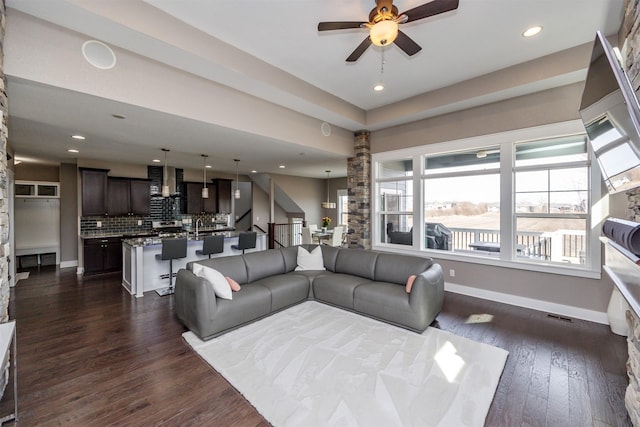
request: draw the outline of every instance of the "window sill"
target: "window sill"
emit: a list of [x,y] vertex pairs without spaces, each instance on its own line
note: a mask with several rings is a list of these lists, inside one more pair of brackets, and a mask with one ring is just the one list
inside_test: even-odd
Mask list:
[[518,260],[506,260],[500,259],[495,256],[489,256],[481,254],[476,255],[471,252],[465,253],[460,253],[427,249],[421,250],[409,246],[389,244],[379,244],[372,247],[373,250],[387,252],[400,253],[423,257],[427,256],[435,259],[439,259],[476,264],[489,265],[497,267],[508,268],[562,275],[586,278],[599,280],[601,277],[601,268],[595,269],[584,268],[572,266],[566,266],[555,264],[544,264],[528,261],[526,259]]

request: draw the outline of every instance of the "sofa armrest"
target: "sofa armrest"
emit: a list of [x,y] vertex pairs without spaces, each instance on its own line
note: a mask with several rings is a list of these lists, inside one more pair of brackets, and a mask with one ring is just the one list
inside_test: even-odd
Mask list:
[[441,310],[444,298],[444,282],[442,268],[438,263],[433,263],[428,269],[417,275],[409,295],[409,304],[412,309],[417,310],[427,305],[427,310],[428,316],[433,320]]
[[206,336],[207,327],[214,316],[217,306],[216,297],[210,284],[204,279],[195,275],[190,271],[186,269],[180,269],[177,274],[176,278],[174,299],[176,304],[176,314],[186,327],[200,337]]

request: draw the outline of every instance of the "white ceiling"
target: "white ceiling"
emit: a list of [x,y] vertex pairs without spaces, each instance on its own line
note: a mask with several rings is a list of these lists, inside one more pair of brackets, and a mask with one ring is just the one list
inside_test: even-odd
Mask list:
[[[385,49],[384,92],[372,92],[372,85],[380,79],[381,49],[372,45],[356,63],[345,63],[345,59],[366,36],[364,29],[317,32],[318,21],[365,21],[375,1],[313,0],[147,0],[143,1],[7,0],[9,29],[14,9],[132,52],[317,119],[331,123],[337,133],[362,129],[375,130],[450,111],[582,80],[585,73],[574,73],[499,91],[439,108],[410,109],[392,119],[372,119],[391,104],[396,112],[418,95],[453,86],[465,81],[593,41],[596,30],[616,35],[622,19],[623,0],[461,0],[458,10],[402,25],[401,29],[424,49],[410,58],[394,45]],[[257,134],[165,113],[59,87],[40,84],[22,76],[7,74],[10,109],[10,142],[18,157],[73,162],[73,157],[51,141],[66,140],[71,133],[84,131],[94,136],[91,144],[84,145],[80,157],[148,164],[162,146],[171,148],[172,164],[179,167],[198,167],[193,155],[211,148],[211,141],[218,141],[210,158],[215,169],[234,171],[233,157],[241,158],[243,171],[254,169],[267,172],[322,177],[326,168],[335,171],[332,175],[346,175],[346,155],[311,143],[301,144],[267,134]],[[395,0],[399,12],[424,4],[426,0]],[[543,27],[542,33],[528,40],[520,34],[534,23]],[[114,113],[136,118],[135,124],[123,119],[116,124],[103,118]],[[210,57],[193,55],[196,48],[205,49],[211,45]],[[278,169],[279,163],[287,163],[287,170]]]

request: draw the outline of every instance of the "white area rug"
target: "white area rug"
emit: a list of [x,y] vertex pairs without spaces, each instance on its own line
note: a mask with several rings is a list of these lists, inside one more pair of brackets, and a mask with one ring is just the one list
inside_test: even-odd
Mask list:
[[189,331],[182,335],[188,344],[242,393],[267,420],[276,427],[296,426],[483,426],[508,354],[505,350],[473,341],[430,327],[421,335],[362,316],[315,302],[306,302],[208,341],[202,341]]

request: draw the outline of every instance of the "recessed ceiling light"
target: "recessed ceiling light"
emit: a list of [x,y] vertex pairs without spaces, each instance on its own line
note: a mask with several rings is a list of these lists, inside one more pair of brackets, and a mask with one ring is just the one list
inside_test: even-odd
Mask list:
[[280,170],[281,169],[284,169],[285,167],[285,165],[279,165]]
[[538,34],[542,31],[542,27],[540,26],[532,26],[525,31],[523,32],[523,36],[526,37],[530,37],[534,36]]
[[213,167],[210,165],[206,165],[205,168],[210,169]]
[[80,152],[76,149],[68,149],[67,151],[71,153],[78,153]]
[[77,134],[70,136],[74,139],[79,140],[85,140],[86,138],[84,136]]
[[112,114],[112,118],[113,117],[117,119],[125,119],[125,116],[118,114]]
[[159,159],[153,159],[152,162],[155,163],[159,163],[162,161]]
[[373,90],[379,92],[384,90],[384,85],[381,83],[376,83],[378,84],[374,85]]
[[257,173],[257,170],[252,170],[251,173]]

